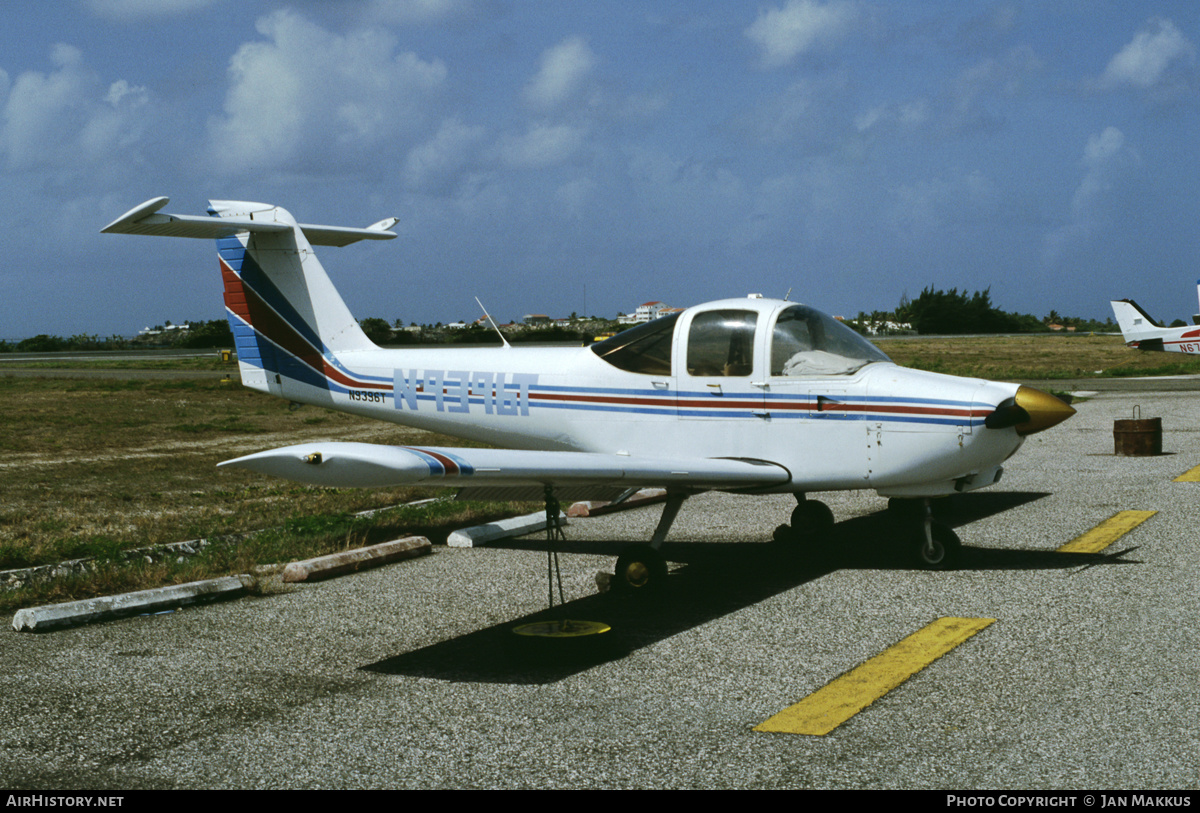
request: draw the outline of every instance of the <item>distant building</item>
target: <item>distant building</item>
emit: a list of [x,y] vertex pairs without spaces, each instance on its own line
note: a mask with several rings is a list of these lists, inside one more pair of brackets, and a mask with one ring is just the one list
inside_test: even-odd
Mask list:
[[523,323],[528,326],[544,326],[550,324],[550,318],[544,314],[526,314],[523,318]]
[[667,307],[664,302],[656,301],[644,303],[637,308],[634,314],[634,318],[636,322],[648,322],[659,317],[661,313]]
[[164,326],[146,327],[139,331],[137,338],[144,341],[152,341],[158,338],[162,338],[169,339],[182,333],[190,330],[190,324],[184,324],[180,325],[168,324]]
[[662,301],[652,301],[641,304],[631,315],[619,315],[616,320],[621,324],[637,324],[649,322],[678,309],[670,309]]
[[892,321],[857,323],[870,335],[884,335],[902,333],[911,333],[913,330],[910,323],[900,323]]

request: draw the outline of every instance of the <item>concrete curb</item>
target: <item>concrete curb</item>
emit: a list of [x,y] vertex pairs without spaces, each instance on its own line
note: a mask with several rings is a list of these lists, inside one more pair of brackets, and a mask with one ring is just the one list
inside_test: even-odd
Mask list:
[[156,612],[202,602],[238,597],[246,591],[243,579],[249,580],[249,576],[231,576],[117,595],[22,609],[14,615],[12,624],[15,631],[40,632],[52,629],[83,624],[98,620]]
[[[227,577],[91,599],[21,609],[13,616],[12,629],[22,632],[40,632],[134,615],[153,613],[192,604],[238,597],[246,592],[246,587],[252,580],[249,575]],[[315,581],[378,566],[403,559],[414,558],[431,552],[432,545],[426,537],[407,537],[377,545],[289,564],[283,571],[282,580],[286,582]],[[456,531],[450,534],[448,547],[469,547],[495,540],[544,530],[546,525],[544,511]],[[560,520],[566,525],[566,516],[560,512]]]
[[283,571],[283,582],[288,583],[319,580],[375,567],[403,559],[417,557],[431,552],[431,542],[424,536],[411,536],[358,549],[336,553],[288,564]]
[[[447,539],[447,547],[471,547],[497,540],[545,530],[547,524],[545,511],[501,520],[483,525],[465,528],[451,533]],[[560,523],[566,525],[566,515],[560,512]]]
[[641,507],[665,501],[667,497],[666,489],[643,489],[632,497],[620,503],[614,503],[594,501],[586,502],[578,502],[572,505],[566,514],[570,517],[581,517],[598,516],[608,513]]

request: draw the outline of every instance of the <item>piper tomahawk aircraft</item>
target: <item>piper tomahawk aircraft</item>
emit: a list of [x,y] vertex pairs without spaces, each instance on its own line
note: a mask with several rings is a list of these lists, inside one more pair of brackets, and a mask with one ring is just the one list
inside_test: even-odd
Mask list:
[[[1200,355],[1200,322],[1200,313],[1193,318],[1197,325],[1171,328],[1163,326],[1148,315],[1137,303],[1130,299],[1109,301],[1113,310],[1126,344],[1137,349],[1149,351],[1166,351]],[[1197,282],[1198,296],[1200,298],[1200,281]]]
[[776,528],[775,539],[788,543],[816,537],[834,525],[830,508],[806,497],[811,492],[864,489],[924,506],[922,512],[903,512],[916,560],[927,567],[947,567],[960,547],[953,530],[932,520],[928,499],[997,483],[1004,463],[1029,435],[1066,420],[1075,411],[1057,398],[1030,387],[904,369],[846,326],[810,306],[755,296],[707,303],[636,327],[588,347],[380,348],[367,339],[315,256],[312,245],[343,246],[363,239],[391,239],[395,218],[361,229],[299,224],[281,207],[250,202],[210,201],[209,217],[159,213],[169,200],[161,196],[133,208],[102,232],[216,239],[227,310],[245,386],[294,401],[365,415],[506,448],[409,447],[347,442],[313,442],[266,451],[221,463],[310,484],[340,487],[410,485],[459,486],[467,497],[514,496],[513,488],[553,501],[555,495],[614,495],[639,486],[665,486],[669,498],[650,544],[632,546],[618,557],[614,583],[628,589],[660,586],[667,572],[659,549],[686,496],[707,490],[753,494],[792,493],[798,499],[789,524]]

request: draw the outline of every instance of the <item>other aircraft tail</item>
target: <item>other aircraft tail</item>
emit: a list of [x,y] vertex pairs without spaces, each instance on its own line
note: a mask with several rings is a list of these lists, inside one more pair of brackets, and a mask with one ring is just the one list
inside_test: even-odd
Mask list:
[[1164,328],[1152,318],[1132,299],[1109,301],[1122,333],[1123,338],[1127,344],[1152,341],[1157,339],[1161,343]]
[[298,224],[287,210],[267,204],[237,201],[210,201],[209,218],[158,213],[170,200],[161,196],[139,205],[106,227],[102,232],[216,239],[227,315],[235,340],[243,383],[249,387],[285,397],[299,394],[299,389],[327,390],[329,378],[338,376],[338,353],[375,348],[354,319],[312,250],[313,245],[342,246],[365,239],[390,239],[397,236],[389,230],[397,221],[392,217],[364,229]]

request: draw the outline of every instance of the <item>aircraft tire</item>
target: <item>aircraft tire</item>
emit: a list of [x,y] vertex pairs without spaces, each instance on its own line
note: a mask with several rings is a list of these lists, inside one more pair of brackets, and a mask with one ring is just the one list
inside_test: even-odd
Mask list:
[[914,551],[916,562],[922,568],[932,570],[945,570],[957,566],[961,553],[961,541],[951,527],[934,521],[931,528],[933,550],[926,549],[923,527],[918,530]]
[[613,583],[615,590],[625,594],[648,595],[661,592],[665,586],[667,571],[666,563],[660,553],[648,545],[636,545],[625,549],[617,559]]
[[799,502],[792,512],[791,517],[791,526],[795,536],[808,539],[818,538],[827,534],[833,527],[835,523],[832,511],[826,504],[820,501],[807,499]]

